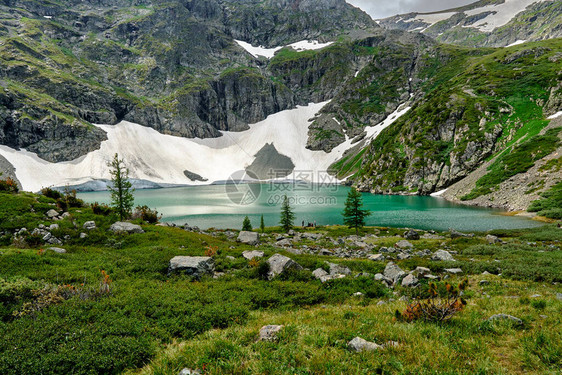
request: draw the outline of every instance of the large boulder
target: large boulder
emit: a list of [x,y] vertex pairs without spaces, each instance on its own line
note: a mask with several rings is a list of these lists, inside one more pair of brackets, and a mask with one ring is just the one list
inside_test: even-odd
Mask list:
[[391,279],[393,283],[397,283],[400,279],[406,275],[406,272],[405,272],[397,265],[392,262],[389,262],[386,266],[383,274],[386,278]]
[[252,245],[257,245],[259,242],[259,234],[256,232],[245,231],[241,231],[237,237],[237,241],[245,244]]
[[251,260],[255,258],[261,258],[264,256],[264,252],[262,251],[252,250],[254,251],[244,251],[242,254],[243,257],[248,260]]
[[368,256],[368,260],[369,259],[373,261],[383,261],[385,260],[385,256],[381,254],[372,254]]
[[53,209],[49,209],[51,210],[47,211],[46,215],[49,219],[53,219],[59,216],[59,212]]
[[319,268],[312,272],[313,276],[318,279],[322,279],[321,278],[329,275],[329,273],[324,270],[325,269]]
[[408,275],[402,279],[402,286],[407,287],[413,287],[417,285],[418,284],[418,280],[414,275],[410,274]]
[[128,234],[137,233],[144,233],[144,230],[140,227],[142,226],[134,224],[127,222],[116,222],[110,226],[109,230],[113,232],[120,233],[130,233]]
[[214,271],[214,262],[211,257],[193,256],[176,256],[170,260],[168,271],[169,273],[178,272],[187,274],[195,277],[199,277],[203,275],[208,274],[212,275]]
[[383,349],[383,346],[372,342],[370,342],[364,339],[359,337],[356,337],[350,341],[347,346],[350,350],[355,352],[372,351],[376,350]]
[[290,258],[280,254],[275,254],[267,260],[270,268],[268,275],[268,277],[270,280],[279,275],[289,270],[300,270],[304,269],[300,265]]
[[448,251],[444,250],[439,250],[435,252],[431,258],[431,260],[436,261],[456,261],[453,257]]
[[332,275],[343,275],[347,276],[351,274],[351,270],[347,267],[340,265],[328,262],[325,262],[328,264],[329,268],[329,274]]
[[420,237],[419,233],[412,229],[411,229],[404,233],[404,238],[408,240],[419,240],[420,238]]
[[395,244],[395,247],[402,249],[409,249],[413,248],[413,244],[406,240],[401,240]]

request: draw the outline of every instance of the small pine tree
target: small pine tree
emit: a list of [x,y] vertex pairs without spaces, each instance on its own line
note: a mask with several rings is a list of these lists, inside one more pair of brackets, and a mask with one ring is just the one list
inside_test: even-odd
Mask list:
[[355,228],[357,235],[360,228],[365,227],[365,218],[369,216],[372,213],[370,211],[362,209],[363,203],[361,194],[353,186],[348,194],[345,204],[345,208],[342,214],[344,219],[344,224],[351,228]]
[[243,221],[242,230],[243,231],[252,231],[253,229],[251,222],[248,216],[246,216]]
[[265,216],[261,215],[260,225],[260,229],[263,235],[264,231],[265,233],[265,228],[264,217]]
[[281,212],[281,217],[280,222],[281,226],[285,232],[289,232],[292,229],[295,216],[295,215],[290,206],[289,201],[289,200],[285,194],[283,201]]
[[134,201],[132,184],[129,180],[129,170],[124,165],[124,161],[119,159],[118,154],[116,153],[112,162],[108,164],[110,171],[112,182],[112,186],[108,187],[111,193],[112,207],[114,208],[120,219],[122,221],[131,216],[131,213]]

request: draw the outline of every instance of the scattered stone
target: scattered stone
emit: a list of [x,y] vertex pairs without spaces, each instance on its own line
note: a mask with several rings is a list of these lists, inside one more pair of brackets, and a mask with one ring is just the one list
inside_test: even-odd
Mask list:
[[122,233],[127,233],[131,234],[136,233],[144,233],[144,231],[141,227],[141,226],[127,222],[117,222],[113,224],[112,224],[109,229],[111,232]]
[[352,351],[356,352],[371,351],[382,349],[383,349],[383,346],[377,344],[372,342],[369,342],[359,337],[355,337],[355,338],[351,340],[348,344],[348,348]]
[[491,321],[504,320],[508,320],[518,325],[522,325],[523,323],[524,322],[520,319],[516,317],[510,315],[504,314],[497,314],[492,316],[487,320]]
[[455,275],[464,273],[463,272],[462,269],[458,268],[453,268],[449,269],[444,269],[444,272]]
[[419,276],[423,276],[427,274],[430,274],[431,270],[429,268],[423,267],[418,266],[414,271],[413,270],[414,275]]
[[85,233],[80,233],[79,238],[82,239],[86,238],[87,236],[87,234]]
[[369,255],[368,258],[369,259],[373,261],[383,261],[385,260],[385,256],[381,254],[371,254],[373,255]]
[[395,244],[395,247],[402,249],[409,249],[413,248],[413,244],[406,240],[401,240]]
[[439,250],[435,252],[431,258],[431,260],[436,261],[456,261],[450,253],[451,252],[449,252],[445,250]]
[[57,224],[51,224],[49,227],[50,232],[51,231],[60,229],[59,228],[59,225]]
[[60,216],[63,218],[69,218],[71,216],[69,212],[65,212]]
[[302,266],[301,266],[292,259],[280,254],[275,254],[267,260],[270,267],[270,270],[267,277],[271,280],[276,276],[281,274],[289,270],[302,270]]
[[390,262],[386,265],[383,275],[387,278],[391,280],[395,284],[403,277],[407,274],[398,266],[392,262]]
[[250,245],[257,245],[259,242],[259,236],[257,232],[241,231],[238,236],[237,238],[237,242],[239,242]]
[[453,229],[450,230],[450,235],[451,239],[454,239],[463,237],[467,237],[467,235],[463,233],[457,231]]
[[328,264],[329,268],[329,274],[332,275],[343,275],[347,276],[351,274],[351,270],[347,267],[340,265],[328,262],[325,262]]
[[208,274],[212,275],[214,271],[214,262],[211,257],[193,256],[176,256],[170,260],[168,271],[170,273],[175,272],[179,272],[196,277],[199,277],[203,275]]
[[324,270],[325,269],[319,268],[312,272],[313,276],[318,279],[322,279],[321,278],[329,275],[329,273]]
[[277,241],[274,245],[277,247],[290,247],[294,244],[293,243],[290,239],[284,239]]
[[83,229],[87,230],[91,230],[96,229],[96,225],[95,221],[88,221],[83,224]]
[[539,294],[538,294],[534,294],[529,297],[531,298],[539,298],[543,296]]
[[492,275],[487,271],[485,271],[481,274],[484,275]]
[[259,341],[275,341],[278,339],[277,334],[281,331],[284,326],[282,325],[266,325],[268,326],[264,326],[260,329],[259,336]]
[[59,213],[55,210],[54,209],[50,209],[46,214],[49,219],[52,219],[59,216]]
[[354,295],[352,296],[359,297],[363,296],[363,293],[359,292],[357,292],[353,294]]
[[420,237],[419,233],[412,229],[404,233],[404,238],[406,238],[408,240],[419,240],[420,238]]
[[264,257],[264,253],[263,251],[259,251],[255,250],[253,251],[244,251],[242,254],[243,257],[249,261],[255,258],[262,258]]
[[411,258],[411,255],[407,253],[402,252],[398,254],[397,257],[398,260],[403,260]]
[[187,368],[185,368],[180,371],[179,375],[200,375],[202,374],[201,370],[197,369],[195,370]]
[[423,276],[425,279],[432,280],[438,280],[439,278],[438,276],[430,275],[432,274],[428,274]]
[[50,250],[54,252],[60,254],[64,254],[68,252],[65,249],[56,247],[51,247],[47,249]]
[[390,341],[385,344],[384,343],[384,347],[393,347],[395,348],[400,346],[400,344],[398,342],[394,341]]
[[328,275],[320,277],[320,281],[323,283],[327,282],[328,281],[337,279],[341,279],[346,277],[346,275],[339,274],[333,275],[328,274]]
[[232,261],[235,261],[237,259],[235,257],[231,256],[226,256],[226,258]]
[[332,256],[333,254],[334,253],[330,250],[326,249],[321,249],[318,254],[322,256]]
[[408,275],[402,279],[402,286],[407,287],[413,287],[417,285],[418,283],[418,279],[412,274],[410,274]]
[[560,301],[562,301],[562,293],[557,293],[556,296],[556,298]]
[[426,233],[420,237],[423,239],[438,240],[444,239],[444,237],[434,234],[430,233]]
[[481,286],[489,285],[491,283],[487,280],[481,280],[479,283],[480,287]]
[[496,236],[492,235],[487,235],[486,237],[486,241],[490,244],[502,243],[503,241]]

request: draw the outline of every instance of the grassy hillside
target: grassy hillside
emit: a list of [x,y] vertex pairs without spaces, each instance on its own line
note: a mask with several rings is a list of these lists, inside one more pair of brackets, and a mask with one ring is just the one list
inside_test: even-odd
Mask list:
[[[268,228],[257,249],[265,252],[264,260],[276,253],[285,254],[306,268],[265,281],[262,261],[246,261],[241,252],[257,248],[232,241],[229,231],[190,232],[183,229],[142,224],[145,234],[113,234],[107,229],[116,218],[94,214],[89,206],[70,208],[68,218],[54,222],[46,219],[45,211],[57,207],[54,199],[25,193],[15,194],[0,193],[0,336],[0,374],[115,374],[119,373],[176,374],[184,367],[202,370],[205,374],[328,373],[518,373],[555,374],[562,364],[562,301],[557,298],[562,280],[562,230],[550,225],[540,229],[492,232],[506,243],[489,245],[483,234],[452,239],[445,232],[442,237],[413,240],[412,257],[395,262],[406,271],[425,266],[440,276],[445,268],[460,267],[471,282],[464,294],[468,306],[446,324],[395,321],[393,312],[405,309],[407,303],[399,298],[421,298],[429,283],[422,280],[418,288],[387,288],[372,276],[384,270],[386,263],[362,258],[343,258],[305,253],[298,255],[273,246],[280,228]],[[358,248],[351,235],[355,232],[342,227],[326,227],[302,232],[323,234],[319,240],[297,239],[294,248],[325,248],[335,254],[345,246],[348,252]],[[218,274],[197,279],[167,272],[169,260],[176,255],[205,255],[213,255]],[[12,233],[23,226],[31,231],[39,225],[59,224],[52,234],[64,239],[65,254],[57,254],[40,241],[14,241]],[[403,229],[366,228],[362,238],[376,252],[402,240]],[[399,346],[372,353],[352,354],[345,346],[355,335],[379,343],[396,340]],[[311,270],[327,267],[325,260],[350,268],[352,275],[322,283],[311,275]],[[456,262],[431,261],[414,252],[442,248],[455,252]],[[269,324],[285,325],[276,342],[256,342],[259,327]],[[512,314],[523,320],[522,326],[488,322],[486,318],[498,313]],[[82,224],[93,219],[98,228],[86,232]]]

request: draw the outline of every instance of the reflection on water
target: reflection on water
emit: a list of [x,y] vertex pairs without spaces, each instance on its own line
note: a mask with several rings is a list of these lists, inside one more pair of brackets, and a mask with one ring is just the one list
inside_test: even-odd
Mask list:
[[[289,197],[296,214],[295,223],[316,221],[318,225],[342,224],[341,214],[349,188],[342,186],[333,187],[319,186],[296,189],[291,184],[281,185],[262,184],[256,201],[248,205],[235,204],[230,198],[225,186],[220,185],[148,190],[136,190],[135,195],[135,204],[155,208],[164,215],[164,221],[180,224],[188,223],[201,228],[240,228],[244,216],[249,216],[255,228],[259,225],[260,217],[264,216],[266,226],[278,225],[280,205],[285,194]],[[365,207],[373,212],[367,220],[368,225],[444,230],[451,228],[463,231],[483,231],[493,229],[509,229],[540,226],[540,223],[524,218],[501,216],[502,211],[457,205],[440,198],[412,196],[390,196],[363,194]],[[89,202],[109,203],[109,192],[79,193],[79,197]]]

